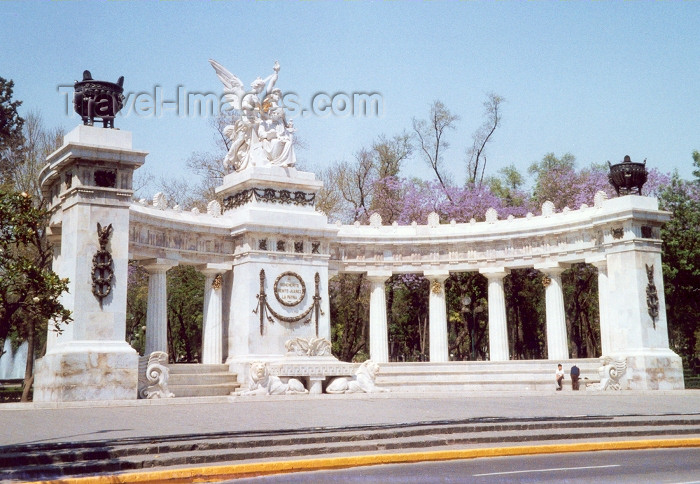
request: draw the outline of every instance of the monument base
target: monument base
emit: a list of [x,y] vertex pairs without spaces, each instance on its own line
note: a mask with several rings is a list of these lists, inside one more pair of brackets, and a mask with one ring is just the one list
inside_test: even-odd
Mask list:
[[633,390],[684,390],[684,381],[682,359],[670,349],[660,349],[645,349],[638,353],[634,352],[625,354],[627,363],[626,377],[628,384],[627,388]]
[[131,400],[137,398],[138,373],[138,353],[125,342],[83,341],[85,342],[72,342],[58,345],[36,362],[36,369],[33,400],[37,402],[53,402],[95,400]]

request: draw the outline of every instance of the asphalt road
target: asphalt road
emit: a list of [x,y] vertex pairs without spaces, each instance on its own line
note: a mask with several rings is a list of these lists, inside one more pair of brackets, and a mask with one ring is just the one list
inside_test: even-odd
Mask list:
[[660,449],[625,451],[611,451],[508,457],[486,458],[454,461],[383,465],[339,470],[286,474],[228,481],[235,484],[290,483],[308,484],[313,483],[390,483],[394,484],[421,483],[582,483],[628,483],[632,484],[649,483],[700,483],[700,449],[693,448]]

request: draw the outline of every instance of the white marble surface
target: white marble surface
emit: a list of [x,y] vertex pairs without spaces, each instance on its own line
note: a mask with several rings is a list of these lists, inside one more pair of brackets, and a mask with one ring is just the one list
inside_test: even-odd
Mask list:
[[491,271],[481,272],[488,278],[488,314],[489,318],[488,322],[489,340],[489,359],[492,361],[509,361],[509,353],[506,310],[504,284],[503,278],[508,274],[505,270],[495,270]]
[[383,363],[388,362],[388,334],[386,308],[386,295],[385,284],[390,275],[385,273],[369,273],[367,277],[371,285],[370,294],[369,336],[370,354],[370,358],[377,363]]
[[425,275],[428,279],[430,283],[429,298],[429,358],[431,362],[444,362],[449,361],[446,302],[444,282],[449,277],[449,273],[433,273],[426,271]]

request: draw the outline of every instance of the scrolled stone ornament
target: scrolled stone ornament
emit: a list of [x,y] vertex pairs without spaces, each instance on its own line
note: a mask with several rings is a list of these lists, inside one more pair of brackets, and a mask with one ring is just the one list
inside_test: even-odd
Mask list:
[[93,257],[92,262],[92,292],[97,297],[101,305],[103,299],[111,293],[113,277],[113,259],[106,247],[113,231],[111,224],[103,228],[100,223],[97,223],[97,229],[100,248]]
[[600,382],[595,389],[603,391],[608,390],[613,390],[617,391],[621,390],[621,385],[620,380],[625,375],[627,366],[626,362],[626,358],[615,358],[607,356],[603,356],[600,358],[602,366],[597,369],[600,377]]
[[173,398],[174,394],[168,390],[169,370],[167,366],[168,362],[168,354],[161,351],[154,351],[148,357],[147,362],[147,366],[145,370],[145,378],[146,384],[141,387],[139,391],[139,397],[144,399],[167,398]]

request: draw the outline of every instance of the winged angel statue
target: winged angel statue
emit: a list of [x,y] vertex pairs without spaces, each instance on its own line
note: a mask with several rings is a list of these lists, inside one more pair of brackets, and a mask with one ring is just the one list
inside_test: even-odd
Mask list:
[[224,133],[232,142],[223,163],[226,168],[232,167],[236,171],[241,171],[250,166],[267,166],[272,165],[293,167],[296,161],[293,144],[294,128],[292,122],[287,122],[284,109],[280,104],[282,95],[280,89],[275,87],[280,67],[277,61],[273,67],[274,73],[264,79],[258,78],[251,83],[251,91],[246,91],[242,82],[216,61],[210,59],[209,61],[224,86],[224,99],[241,115],[233,125],[226,126]]

